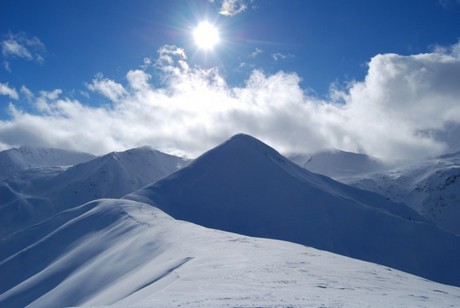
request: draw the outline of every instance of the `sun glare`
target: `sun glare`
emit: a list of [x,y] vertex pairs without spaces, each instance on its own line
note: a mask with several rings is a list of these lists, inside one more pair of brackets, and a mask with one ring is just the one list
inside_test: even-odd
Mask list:
[[201,49],[208,50],[213,49],[214,46],[219,43],[220,39],[219,36],[219,32],[217,28],[213,25],[206,21],[201,21],[198,25],[193,32],[194,39],[197,46]]

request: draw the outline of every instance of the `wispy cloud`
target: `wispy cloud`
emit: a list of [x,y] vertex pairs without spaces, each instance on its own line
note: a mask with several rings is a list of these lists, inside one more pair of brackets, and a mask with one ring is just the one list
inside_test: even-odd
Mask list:
[[20,92],[29,102],[32,101],[35,97],[31,90],[27,88],[27,87],[23,85],[20,90]]
[[11,71],[10,60],[16,58],[24,59],[30,61],[34,61],[40,64],[44,63],[44,56],[46,52],[46,48],[44,44],[36,37],[29,36],[22,32],[17,33],[10,33],[6,34],[1,42],[1,46],[2,54],[4,58],[4,67],[7,71]]
[[248,7],[249,0],[209,0],[209,2],[215,3],[219,3],[220,5],[219,14],[226,16],[233,16],[241,13],[245,11]]
[[263,53],[263,50],[258,48],[256,48],[249,56],[252,58],[254,58],[258,56],[259,54]]
[[447,48],[440,48],[430,53],[405,56],[394,54],[378,54],[370,60],[366,77],[341,89],[331,88],[331,99],[327,100],[308,95],[300,85],[301,78],[297,74],[282,72],[267,74],[257,69],[252,71],[245,84],[239,87],[229,86],[217,68],[206,69],[188,66],[186,52],[175,46],[165,46],[158,51],[158,57],[154,63],[156,74],[161,74],[163,85],[153,87],[150,74],[142,69],[127,72],[125,81],[117,81],[97,76],[90,85],[94,91],[111,99],[114,103],[101,107],[86,106],[77,100],[66,98],[60,91],[44,92],[35,97],[35,103],[40,105],[41,114],[33,114],[23,111],[14,104],[10,105],[11,120],[0,121],[0,143],[3,147],[16,146],[24,143],[78,149],[99,154],[148,144],[158,149],[172,153],[195,156],[239,132],[245,132],[261,139],[285,153],[307,153],[328,148],[334,148],[365,153],[387,160],[411,160],[457,149],[454,138],[446,138],[448,131],[458,131],[460,127],[460,107],[458,103],[460,78],[460,43]]
[[0,95],[2,95],[9,96],[11,99],[18,100],[19,96],[17,92],[14,88],[9,87],[8,83],[0,83]]
[[294,55],[289,53],[285,54],[281,53],[274,53],[273,55],[272,53],[272,58],[276,61],[291,59],[295,58],[295,56]]

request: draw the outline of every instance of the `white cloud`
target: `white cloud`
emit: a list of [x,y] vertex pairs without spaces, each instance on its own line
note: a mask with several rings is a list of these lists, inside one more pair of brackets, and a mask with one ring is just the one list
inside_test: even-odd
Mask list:
[[31,60],[33,59],[32,55],[27,48],[23,46],[13,39],[8,39],[3,41],[2,42],[2,52],[4,56],[14,56],[27,59],[27,60]]
[[14,88],[9,87],[8,83],[0,83],[0,95],[3,95],[8,96],[12,99],[18,100],[19,96],[17,92]]
[[295,57],[293,54],[287,53],[289,54],[278,53],[274,53],[273,55],[272,53],[272,58],[276,61],[291,59]]
[[[44,62],[44,54],[46,51],[45,45],[36,37],[31,37],[24,33],[20,32],[21,33],[9,33],[5,36],[6,38],[0,42],[3,57],[6,59],[16,58],[20,58],[31,61],[34,61],[40,64]],[[11,71],[10,65],[9,61],[4,60],[4,66],[7,71]]]
[[345,126],[359,141],[360,146],[369,152],[382,157],[395,156],[422,156],[428,154],[437,154],[449,147],[433,138],[433,132],[443,130],[448,123],[460,123],[460,105],[459,101],[460,93],[460,57],[456,54],[435,52],[410,56],[402,56],[393,54],[377,55],[370,61],[368,74],[363,82],[356,83],[350,87],[345,99],[346,103],[345,112],[348,118]]
[[97,74],[95,78],[93,79],[91,84],[87,84],[87,88],[93,92],[97,92],[105,96],[115,103],[117,101],[128,93],[126,91],[121,84],[117,83],[114,81],[107,78],[104,78],[102,74]]
[[[220,7],[219,14],[226,16],[233,16],[243,12],[248,8],[247,0],[223,0]],[[215,1],[210,1],[213,2]]]
[[27,88],[27,87],[23,85],[20,90],[20,92],[28,101],[32,101],[34,98],[35,97],[31,90]]
[[270,75],[254,69],[244,86],[230,87],[217,69],[204,69],[189,66],[186,61],[187,57],[183,50],[174,46],[165,46],[159,50],[155,65],[162,77],[162,87],[154,87],[151,83],[151,75],[141,70],[130,70],[126,76],[126,85],[98,76],[88,87],[110,98],[114,103],[104,107],[92,107],[64,97],[58,92],[41,93],[36,99],[42,113],[38,115],[24,112],[11,104],[11,120],[0,121],[0,144],[11,146],[26,143],[76,149],[99,154],[148,144],[166,152],[195,156],[239,132],[247,133],[261,139],[285,153],[306,153],[328,148],[337,148],[365,153],[388,160],[411,160],[457,149],[458,141],[450,136],[460,128],[460,59],[457,45],[429,53],[407,56],[391,54],[377,55],[370,60],[366,79],[349,84],[345,89],[331,89],[334,98],[328,101],[309,96],[300,85],[301,78],[295,73],[280,72]]
[[258,48],[256,48],[250,55],[251,58],[255,58],[256,57],[260,54],[263,53],[263,50]]
[[38,110],[42,112],[49,113],[53,110],[53,108],[50,104],[54,101],[58,100],[59,96],[63,93],[61,89],[56,89],[52,91],[45,91],[43,90],[39,92],[39,96],[36,100],[36,106]]

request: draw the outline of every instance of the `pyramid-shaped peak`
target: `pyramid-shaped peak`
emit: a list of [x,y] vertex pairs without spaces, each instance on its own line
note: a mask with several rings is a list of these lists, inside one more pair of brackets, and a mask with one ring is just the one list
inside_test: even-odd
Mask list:
[[281,159],[281,158],[285,159],[276,150],[260,140],[252,136],[245,134],[241,133],[233,136],[225,142],[215,148],[210,150],[208,153],[213,152],[225,152],[229,154],[247,155],[250,153],[261,153],[273,158]]
[[260,142],[258,139],[250,135],[242,133],[240,133],[233,135],[229,140],[229,141],[240,142]]
[[269,146],[260,140],[250,135],[242,133],[240,133],[233,136],[224,143],[226,143],[234,145],[238,145],[242,146],[249,145],[258,145],[262,146],[269,147]]

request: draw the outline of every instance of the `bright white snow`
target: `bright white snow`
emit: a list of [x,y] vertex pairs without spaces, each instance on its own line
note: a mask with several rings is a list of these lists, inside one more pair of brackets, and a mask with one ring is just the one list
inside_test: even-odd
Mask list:
[[456,307],[460,300],[460,289],[436,283],[389,268],[282,241],[254,238],[209,229],[173,219],[154,207],[129,200],[98,200],[67,211],[41,224],[15,235],[16,243],[22,239],[35,238],[20,247],[9,257],[0,261],[0,307],[53,307],[76,306],[91,307],[107,305],[117,307],[344,307]]

